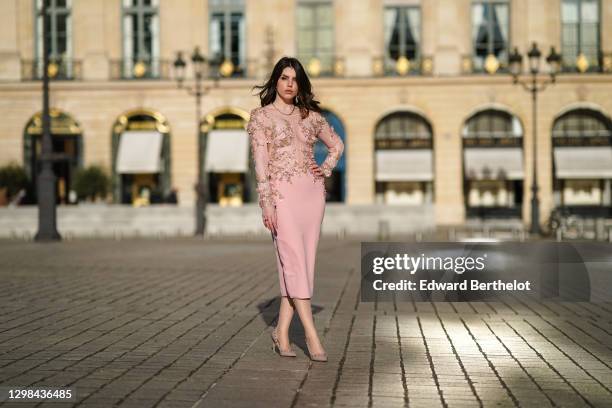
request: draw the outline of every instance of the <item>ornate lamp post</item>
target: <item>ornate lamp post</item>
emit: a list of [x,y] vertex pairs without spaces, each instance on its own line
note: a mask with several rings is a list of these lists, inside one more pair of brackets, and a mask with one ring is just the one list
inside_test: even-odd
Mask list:
[[513,83],[516,84],[520,83],[522,87],[532,95],[532,116],[533,138],[533,163],[531,209],[531,220],[530,233],[536,235],[541,235],[541,230],[539,220],[539,204],[537,174],[537,99],[538,93],[544,91],[549,83],[555,83],[557,73],[559,72],[561,63],[561,55],[557,53],[554,47],[551,47],[550,53],[546,59],[550,67],[550,78],[539,79],[541,53],[534,41],[531,48],[527,54],[529,62],[529,69],[530,77],[522,81],[519,77],[522,73],[522,63],[523,57],[518,51],[516,47],[509,57],[510,70],[513,77]]
[[195,47],[191,60],[194,76],[194,85],[189,87],[184,86],[186,62],[181,51],[177,52],[176,58],[174,62],[175,75],[179,89],[186,89],[190,95],[195,96],[196,104],[196,135],[198,142],[198,170],[197,175],[198,179],[195,185],[196,199],[195,212],[196,225],[195,232],[195,236],[203,236],[206,228],[206,206],[208,199],[208,185],[203,169],[205,165],[205,155],[202,153],[206,151],[207,137],[200,137],[201,103],[202,96],[218,85],[218,74],[214,75],[214,84],[211,86],[203,86],[206,66],[215,67],[220,63],[217,59],[213,60],[207,60],[201,53],[199,47]]
[[[42,130],[41,170],[37,178],[38,225],[38,230],[34,238],[37,241],[52,241],[61,240],[61,237],[56,227],[56,208],[55,185],[56,177],[53,171],[52,166],[54,159],[50,129],[49,100],[49,56],[48,41],[43,41],[43,93]],[[43,0],[42,5],[43,36],[48,36],[47,2]]]

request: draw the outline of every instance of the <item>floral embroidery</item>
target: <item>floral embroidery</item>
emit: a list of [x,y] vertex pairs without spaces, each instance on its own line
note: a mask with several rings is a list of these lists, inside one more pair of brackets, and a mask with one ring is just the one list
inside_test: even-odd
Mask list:
[[343,152],[344,148],[343,143],[340,138],[330,125],[325,121],[319,134],[325,134],[325,139],[328,144],[328,154],[324,162],[322,163],[321,168],[325,176],[326,177],[330,177],[333,169],[336,165]]
[[314,122],[312,123],[307,123],[310,121],[306,120],[301,120],[299,123],[300,128],[302,131],[304,135],[307,142],[310,143],[314,144],[316,142],[317,138],[316,134],[317,134],[318,127],[316,127],[316,123],[314,120],[310,122]]
[[272,133],[269,127],[265,124],[261,109],[254,109],[251,113],[251,117],[247,125],[247,132],[249,136],[251,144],[251,152],[254,159],[258,194],[259,198],[259,204],[261,208],[274,205],[275,199],[275,192],[271,187],[269,173],[267,169],[268,163],[269,150],[268,145],[271,140]]
[[277,113],[265,107],[253,109],[247,128],[251,141],[251,150],[255,163],[257,189],[260,198],[259,203],[262,208],[271,205],[275,205],[279,200],[284,198],[276,186],[277,182],[285,181],[291,183],[293,176],[301,174],[313,174],[313,183],[322,183],[325,192],[324,176],[314,176],[310,167],[315,162],[313,145],[319,137],[328,147],[329,152],[321,168],[325,177],[329,177],[343,151],[344,146],[341,140],[329,125],[323,116],[316,112],[312,112],[307,118],[302,119],[298,112],[290,116]]

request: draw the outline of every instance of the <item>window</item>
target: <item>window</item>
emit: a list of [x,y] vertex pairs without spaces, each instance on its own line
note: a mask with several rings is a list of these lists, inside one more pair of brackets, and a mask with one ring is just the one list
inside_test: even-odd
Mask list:
[[398,111],[385,116],[376,126],[374,135],[375,149],[375,180],[376,202],[383,204],[420,205],[432,204],[434,181],[433,173],[433,134],[431,125],[426,119],[417,113],[402,111]]
[[334,57],[333,7],[331,2],[325,1],[302,0],[298,5],[297,12],[297,42],[298,58],[307,68],[310,67],[309,72],[318,71],[317,68],[312,69],[311,64],[315,58],[319,60],[320,64],[320,74],[331,74],[333,69]]
[[522,127],[518,119],[514,116],[506,112],[497,110],[486,110],[478,113],[468,120],[461,135],[465,138],[518,138],[522,137]]
[[209,5],[210,13],[209,36],[209,49],[211,58],[218,58],[220,62],[229,61],[233,64],[233,70],[229,76],[241,76],[245,74],[245,33],[244,0],[210,0]]
[[573,137],[590,138],[595,138],[599,137],[608,138],[612,138],[612,122],[602,114],[596,111],[585,109],[576,109],[565,114],[555,121],[552,134],[554,138],[569,138]]
[[[335,114],[328,110],[323,110],[322,114],[325,119],[345,144],[345,153],[341,155],[335,167],[332,171],[332,175],[325,179],[326,202],[344,202],[346,195],[346,157],[347,153],[346,144],[346,135],[345,128],[340,118]],[[327,147],[319,138],[314,145],[314,154],[315,160],[320,166],[324,161],[328,153]]]
[[502,68],[507,67],[508,57],[508,51],[510,46],[509,37],[509,4],[507,0],[480,0],[472,4],[472,30],[473,52],[473,67],[474,71],[484,71],[486,60],[489,55],[495,56]]
[[565,207],[570,213],[580,215],[592,217],[610,217],[612,213],[612,120],[604,113],[588,107],[578,107],[564,113],[554,121],[552,132],[553,156],[553,194],[554,202],[557,207]]
[[518,118],[510,113],[493,108],[489,108],[478,112],[468,118],[464,125],[461,133],[463,144],[463,186],[467,217],[484,218],[520,218],[523,199],[523,186],[524,170],[522,141],[523,137],[523,129]]
[[158,4],[159,0],[123,0],[123,54],[122,75],[125,77],[137,78],[144,77],[159,77],[159,27]]
[[432,147],[432,129],[429,123],[421,116],[410,112],[396,112],[385,117],[377,126],[375,132],[376,148],[394,148],[417,147]]
[[594,70],[598,70],[599,66],[600,44],[600,13],[598,0],[563,0],[562,5],[562,45],[563,65],[566,70],[572,70],[576,67],[576,63],[579,55],[583,54],[586,58],[588,62],[588,69]]
[[411,62],[405,71],[409,72],[418,69],[418,64],[413,64],[420,58],[420,42],[421,16],[419,7],[405,7],[394,6],[385,8],[384,15],[385,64],[385,72],[401,72],[402,68],[396,64],[400,57],[405,57]]
[[[56,63],[58,69],[55,75],[53,69],[50,70],[51,77],[72,78],[72,66],[71,62],[72,48],[71,0],[44,0],[47,7],[47,29],[46,38],[50,63]],[[37,62],[36,67],[36,75],[42,78],[43,42],[42,0],[36,0],[36,58]]]

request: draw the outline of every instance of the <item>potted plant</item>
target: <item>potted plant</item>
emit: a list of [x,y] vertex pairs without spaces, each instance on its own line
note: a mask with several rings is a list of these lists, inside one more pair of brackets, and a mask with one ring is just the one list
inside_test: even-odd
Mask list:
[[28,186],[28,177],[23,167],[15,162],[12,162],[8,164],[0,167],[0,206],[8,204],[18,194],[22,191],[25,192]]
[[85,200],[89,202],[96,202],[103,201],[106,197],[108,193],[110,184],[110,179],[105,170],[100,166],[96,165],[92,165],[78,170],[75,174],[73,187],[79,200]]

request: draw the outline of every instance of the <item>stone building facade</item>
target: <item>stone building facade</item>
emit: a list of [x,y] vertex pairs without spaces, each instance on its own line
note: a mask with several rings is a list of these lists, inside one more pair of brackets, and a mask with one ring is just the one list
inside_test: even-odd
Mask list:
[[[541,216],[544,221],[557,206],[610,216],[612,167],[612,0],[198,0],[49,0],[54,68],[51,93],[55,147],[67,157],[56,170],[64,179],[57,192],[67,201],[74,169],[97,163],[106,169],[113,180],[113,201],[131,203],[147,186],[164,196],[176,187],[180,206],[193,206],[199,164],[204,157],[207,165],[201,169],[209,181],[212,200],[228,206],[255,201],[251,166],[245,146],[244,125],[251,109],[259,105],[251,87],[262,83],[274,62],[283,55],[298,56],[310,72],[316,96],[321,101],[327,117],[345,140],[345,159],[331,181],[332,200],[352,205],[377,204],[381,206],[432,207],[436,224],[461,224],[471,217],[513,217],[529,222],[533,163],[533,122],[531,97],[508,73],[510,53],[516,48],[525,56],[534,41],[543,52],[541,80],[548,79],[546,57],[552,45],[563,57],[563,69],[537,100],[537,173]],[[35,173],[35,156],[40,130],[41,88],[40,0],[3,0],[0,7],[0,163],[16,161]],[[187,62],[185,86],[193,85],[190,56],[196,46],[207,57],[225,64],[208,69],[200,117],[196,118],[195,98],[177,86],[173,64],[179,50]],[[134,157],[138,151],[152,151],[154,157]],[[198,151],[206,135],[210,152]]]

